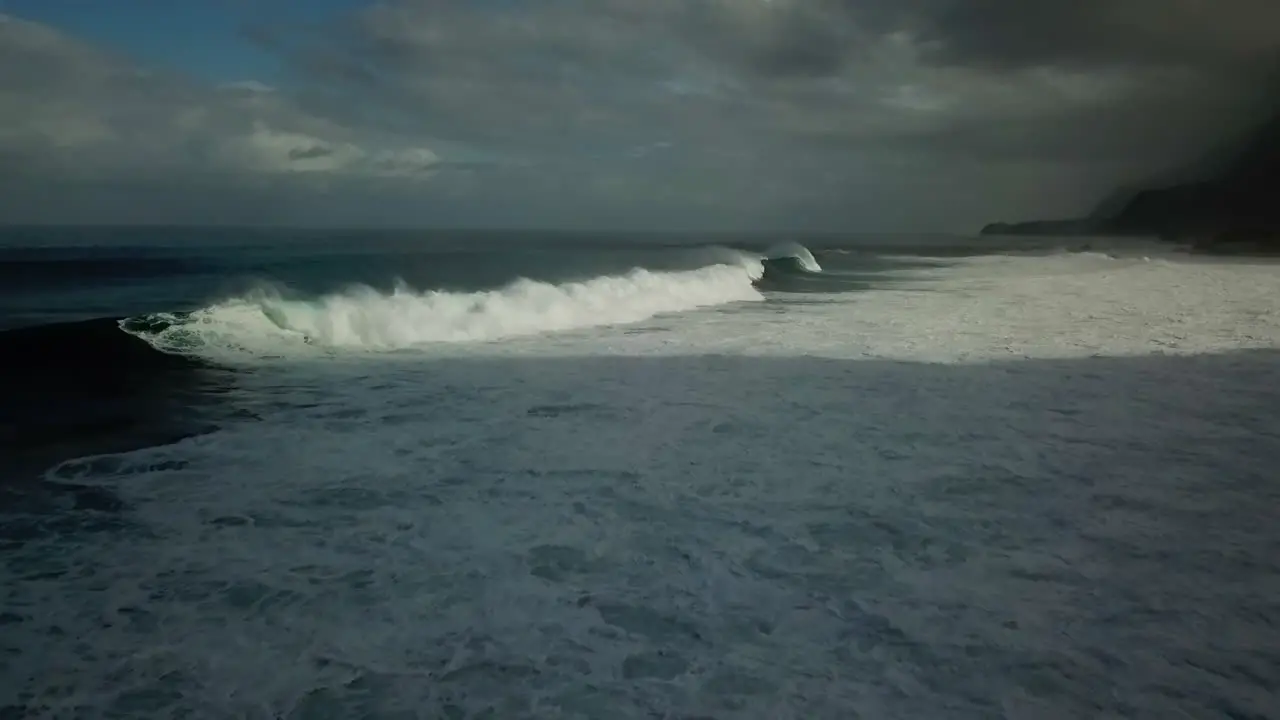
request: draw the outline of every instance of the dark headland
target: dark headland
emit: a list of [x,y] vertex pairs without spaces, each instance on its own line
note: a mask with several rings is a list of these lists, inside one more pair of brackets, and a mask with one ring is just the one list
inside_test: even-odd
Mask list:
[[983,235],[1152,236],[1175,242],[1186,243],[1195,251],[1280,254],[1280,114],[1265,123],[1211,172],[1191,181],[1156,185],[1134,191],[1116,191],[1086,218],[991,224],[982,229]]

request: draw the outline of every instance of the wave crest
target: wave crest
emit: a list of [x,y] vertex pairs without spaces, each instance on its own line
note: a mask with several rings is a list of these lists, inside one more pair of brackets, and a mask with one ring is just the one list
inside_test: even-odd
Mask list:
[[818,273],[823,271],[821,266],[808,248],[798,243],[788,242],[771,247],[765,254],[766,260],[794,260],[796,265],[805,272]]
[[590,327],[634,323],[656,315],[763,298],[753,284],[764,273],[760,261],[743,256],[735,263],[724,263],[687,271],[658,272],[638,268],[623,274],[559,284],[522,279],[498,290],[469,293],[415,290],[402,284],[388,294],[363,285],[311,299],[293,299],[270,287],[187,314],[160,314],[125,320],[120,326],[166,352],[205,354],[223,351],[269,355],[308,345],[334,348],[386,350],[436,343],[478,342]]

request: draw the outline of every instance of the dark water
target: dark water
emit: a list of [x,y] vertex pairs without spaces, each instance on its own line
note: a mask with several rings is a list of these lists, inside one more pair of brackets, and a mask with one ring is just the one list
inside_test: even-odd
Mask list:
[[[910,307],[881,326],[858,325],[863,301],[917,271],[943,272],[966,257],[1028,254],[1052,265],[1072,243],[1007,239],[672,237],[149,228],[3,231],[0,256],[0,717],[735,718],[1271,718],[1280,710],[1280,533],[1276,529],[1280,365],[1274,352],[947,363],[857,359],[864,333],[935,348],[949,338],[914,336]],[[480,334],[477,341],[390,345],[439,320]],[[996,312],[955,330],[1007,334]],[[159,343],[177,328],[201,340],[181,347]],[[784,328],[794,345],[755,355]],[[636,309],[636,323],[605,324],[620,307]],[[807,247],[823,270],[813,273],[789,242]],[[850,346],[841,357],[823,357],[834,335]],[[741,265],[734,250],[770,257]],[[512,291],[520,277],[548,284]]]
[[[864,290],[883,278],[884,271],[913,267],[912,260],[878,254],[876,246],[952,252],[963,245],[954,238],[879,239],[840,237],[803,238],[835,273],[807,273],[784,254],[795,240],[772,237],[597,234],[580,233],[311,230],[236,228],[84,228],[0,228],[0,362],[8,369],[0,383],[7,401],[0,413],[0,435],[7,450],[0,462],[0,475],[22,478],[58,459],[152,444],[201,432],[217,423],[206,411],[218,388],[231,382],[225,369],[201,360],[158,353],[145,342],[119,331],[118,320],[135,318],[134,327],[147,327],[155,313],[189,312],[266,287],[290,297],[312,298],[362,285],[388,294],[401,284],[420,291],[469,292],[497,290],[521,278],[554,283],[579,282],[641,268],[656,272],[687,270],[722,261],[731,249],[762,253],[781,248],[782,259],[771,262],[757,285],[768,292],[797,294]],[[968,240],[972,253],[997,244]]]

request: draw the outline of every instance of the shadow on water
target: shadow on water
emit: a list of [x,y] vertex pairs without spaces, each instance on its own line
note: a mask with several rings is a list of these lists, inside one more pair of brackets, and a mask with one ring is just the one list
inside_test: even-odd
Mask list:
[[[512,536],[503,553],[525,554],[536,603],[508,576],[521,566],[465,546],[434,558],[442,578],[455,570],[484,581],[474,599],[547,609],[549,596],[577,609],[574,621],[646,635],[660,657],[707,666],[710,674],[679,685],[642,679],[667,675],[633,658],[630,673],[600,677],[614,717],[628,717],[655,697],[681,711],[728,717],[745,707],[791,705],[780,717],[1160,717],[1263,717],[1280,688],[1280,526],[1273,521],[1280,493],[1273,469],[1280,460],[1280,352],[1262,351],[1210,356],[1032,360],[961,365],[790,357],[608,357],[376,360],[361,368],[389,381],[407,371],[393,409],[372,405],[352,429],[321,438],[326,443],[360,442],[362,454],[382,449],[379,412],[442,413],[435,440],[454,449],[411,470],[433,501],[411,510],[415,521],[446,534],[457,523],[485,523],[514,502],[534,521],[549,508],[579,508],[599,531],[625,530],[625,540],[578,546],[591,538],[531,526]],[[100,425],[166,428],[176,388],[189,389],[202,370],[178,361],[158,361],[122,342],[107,355],[133,369],[113,374],[42,352],[23,357],[29,368],[45,366],[41,382],[78,384],[63,406],[44,407],[37,392],[26,401],[48,429],[26,428],[36,447],[86,392],[100,404]],[[501,657],[538,672],[495,680],[480,650],[472,669],[371,695],[334,696],[334,707],[365,700],[378,707],[434,702],[417,691],[503,703],[523,712],[543,683],[583,684],[572,665],[539,664],[541,655]],[[343,629],[320,623],[309,629],[322,642],[366,629],[379,638],[378,614],[350,615],[364,591],[390,604],[424,560],[416,543],[333,548],[334,558],[363,568],[360,589],[328,584],[314,603],[333,603]],[[244,526],[236,543],[263,543],[253,580],[283,581],[301,560],[275,530]],[[422,647],[446,646],[460,626],[426,622],[379,649],[377,667],[395,667]],[[355,490],[367,503],[344,509],[382,531],[387,517],[378,493],[406,489],[370,486],[362,473]],[[493,628],[497,645],[545,653],[538,622]],[[500,441],[467,444],[469,420],[455,408],[468,408],[482,424],[507,416]],[[182,578],[157,568],[142,579],[160,594]],[[272,627],[271,620],[231,614],[228,629]],[[734,671],[720,658],[787,657]],[[159,629],[131,638],[140,643],[172,641]],[[780,688],[803,681],[809,692],[789,695]],[[386,678],[372,667],[359,670],[370,683]],[[219,574],[213,588],[248,580]],[[105,449],[114,435],[90,429]],[[634,595],[618,595],[619,571]],[[260,611],[297,614],[288,604]]]
[[69,496],[73,506],[92,509],[119,509],[119,501],[106,489],[42,483],[37,478],[52,465],[68,458],[125,451],[166,444],[209,431],[214,425],[213,404],[230,386],[230,372],[192,359],[165,354],[119,329],[116,319],[101,319],[45,325],[0,332],[0,398],[0,511],[18,509],[52,499],[49,494]]

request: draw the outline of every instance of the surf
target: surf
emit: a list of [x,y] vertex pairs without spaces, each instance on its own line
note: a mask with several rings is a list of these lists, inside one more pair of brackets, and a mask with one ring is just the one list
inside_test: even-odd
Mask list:
[[775,245],[766,250],[761,260],[762,274],[755,282],[756,286],[762,290],[787,292],[792,291],[806,292],[814,290],[812,286],[814,282],[823,280],[823,268],[808,248],[793,242]]
[[795,271],[810,273],[822,273],[823,269],[810,250],[801,244],[793,242],[789,242],[773,246],[765,254],[764,261],[766,268],[770,267],[789,268]]
[[0,481],[30,481],[57,462],[68,457],[117,452],[165,444],[208,431],[216,421],[203,410],[230,381],[224,372],[200,358],[161,353],[143,340],[120,331],[116,317],[46,324],[0,331],[0,399]]
[[119,327],[165,353],[207,355],[229,354],[276,355],[307,349],[385,351],[445,343],[488,342],[524,336],[638,322],[659,315],[764,299],[754,283],[765,273],[762,260],[744,253],[733,260],[691,270],[659,271],[637,268],[623,273],[559,283],[521,279],[494,290],[467,292],[416,289],[400,281],[390,292],[359,284],[318,296],[294,296],[285,289],[269,285],[189,313],[161,313],[125,319]]

